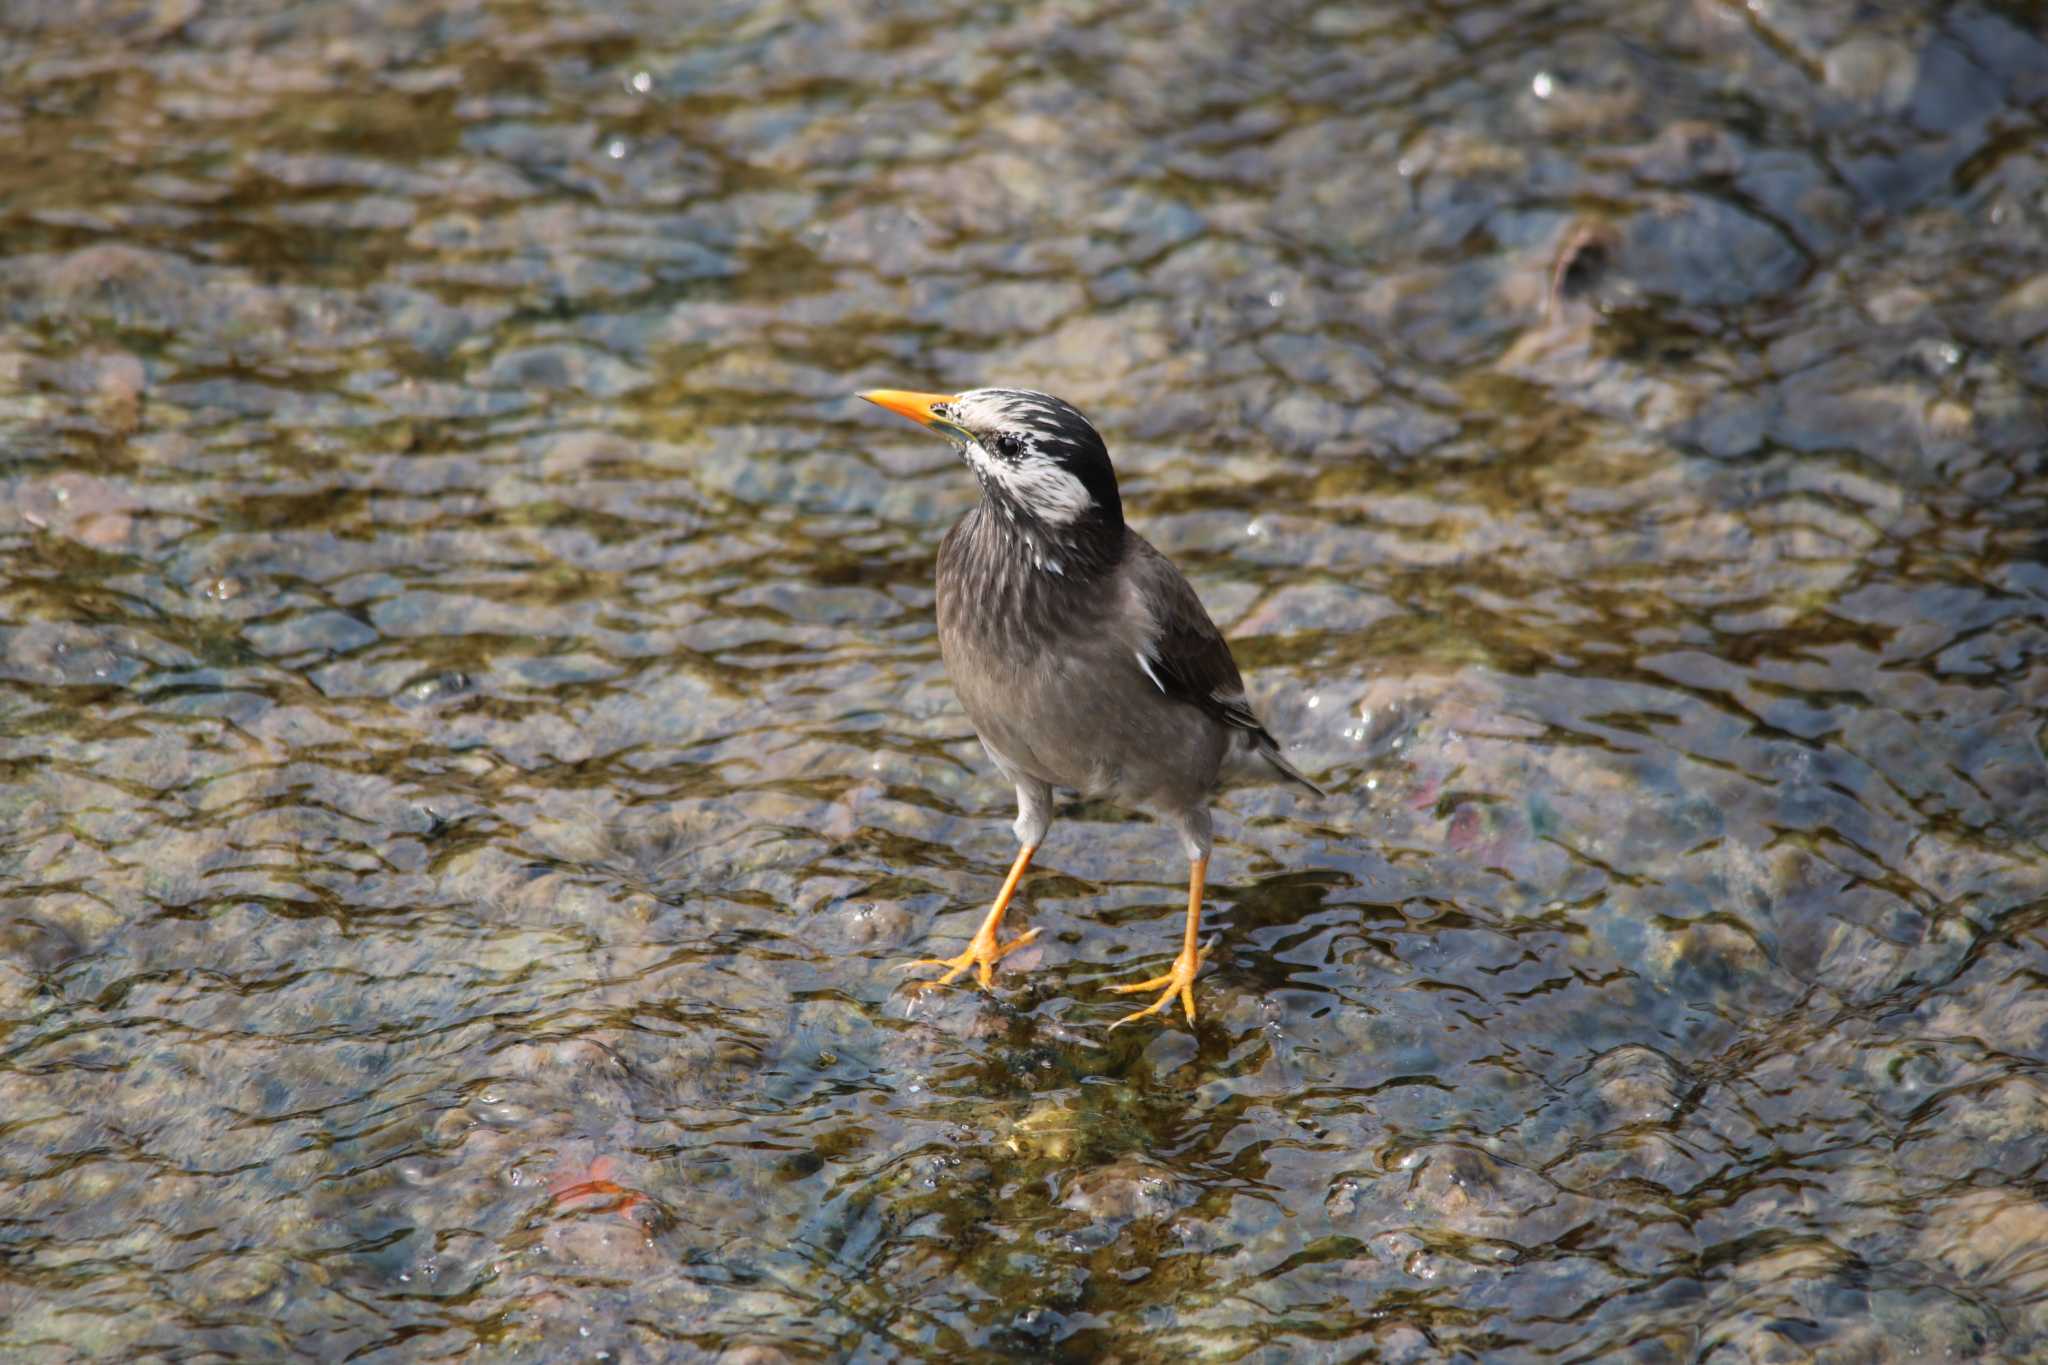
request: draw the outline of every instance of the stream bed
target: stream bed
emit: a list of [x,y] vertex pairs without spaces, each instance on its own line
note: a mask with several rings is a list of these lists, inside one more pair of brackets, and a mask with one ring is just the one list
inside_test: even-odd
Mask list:
[[[2048,44],[2031,5],[1762,0],[913,4],[14,0],[0,17],[0,1350],[17,1360],[1540,1360],[1774,1362],[2041,1358],[2048,1335]],[[1199,1016],[1106,1030],[1132,1004],[1103,987],[1165,966],[1178,945],[1186,868],[1170,826],[1099,802],[1064,804],[1011,921],[1044,931],[988,991],[912,989],[901,962],[960,950],[1010,863],[1012,804],[947,687],[933,627],[932,559],[976,489],[948,449],[851,394],[993,384],[1057,392],[1105,432],[1131,521],[1189,572],[1288,756],[1330,794],[1247,787],[1220,800]]]

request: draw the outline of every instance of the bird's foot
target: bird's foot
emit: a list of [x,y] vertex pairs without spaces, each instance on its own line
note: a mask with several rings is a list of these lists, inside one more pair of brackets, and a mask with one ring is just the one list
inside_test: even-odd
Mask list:
[[1168,1010],[1176,996],[1180,999],[1190,1025],[1197,1017],[1191,986],[1214,945],[1214,939],[1194,953],[1184,947],[1167,974],[1142,981],[1107,987],[1114,993],[1139,993],[1164,987],[1163,994],[1150,1006],[1125,1016],[1110,1026],[1112,1030],[1150,1015]]
[[896,969],[906,971],[926,967],[942,967],[947,969],[943,976],[915,984],[915,990],[926,990],[949,984],[971,969],[977,969],[979,982],[984,989],[993,988],[993,967],[1001,959],[1031,943],[1041,931],[1036,926],[1006,943],[999,942],[994,932],[985,927],[971,941],[963,953],[951,959],[928,958],[901,964]]

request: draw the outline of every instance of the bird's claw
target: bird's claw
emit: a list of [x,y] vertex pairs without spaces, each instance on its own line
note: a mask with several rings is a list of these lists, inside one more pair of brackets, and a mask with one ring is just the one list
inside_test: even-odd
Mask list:
[[925,991],[949,984],[971,969],[977,970],[979,983],[983,989],[992,989],[994,981],[993,966],[1003,958],[1032,942],[1041,932],[1040,927],[1034,927],[1006,943],[999,943],[993,934],[977,934],[962,954],[950,959],[926,958],[898,964],[896,970],[907,971],[925,967],[941,967],[947,969],[944,975],[931,980],[914,983],[913,990]]
[[1114,993],[1138,993],[1164,987],[1163,993],[1152,1005],[1127,1015],[1110,1025],[1111,1031],[1124,1025],[1168,1009],[1176,997],[1181,1001],[1188,1022],[1192,1024],[1196,1018],[1192,988],[1195,978],[1215,945],[1214,938],[1191,957],[1185,948],[1176,958],[1171,970],[1166,974],[1142,981],[1111,986],[1106,989]]

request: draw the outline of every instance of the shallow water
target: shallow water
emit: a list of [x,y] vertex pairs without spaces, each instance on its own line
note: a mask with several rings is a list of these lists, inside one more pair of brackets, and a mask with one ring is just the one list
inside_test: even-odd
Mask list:
[[[48,4],[0,15],[0,1032],[0,1352],[30,1358],[805,1358],[1878,1360],[2048,1353],[2048,54],[2027,7],[1672,4],[910,6],[859,19],[834,6]],[[944,446],[848,397],[857,387],[1049,388],[1106,430],[1133,521],[1184,565],[1232,639],[1258,705],[1329,799],[1251,788],[1222,801],[1200,1020],[1105,1031],[1130,1002],[1102,990],[1177,948],[1183,867],[1168,828],[1104,805],[1066,806],[1020,904],[1043,934],[989,993],[909,991],[896,963],[964,942],[1011,858],[1010,806],[945,685],[931,624],[931,557],[974,489]]]

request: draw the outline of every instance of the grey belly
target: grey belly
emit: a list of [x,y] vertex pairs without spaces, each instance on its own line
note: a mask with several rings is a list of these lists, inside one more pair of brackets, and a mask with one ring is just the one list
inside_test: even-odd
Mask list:
[[1060,646],[996,656],[977,648],[975,641],[942,638],[942,648],[957,694],[989,753],[1013,778],[1026,777],[1089,795],[1172,811],[1203,804],[1213,789],[1228,748],[1227,730],[1195,707],[1167,699],[1141,671],[1134,655],[1127,657],[1110,642],[1069,641]]

